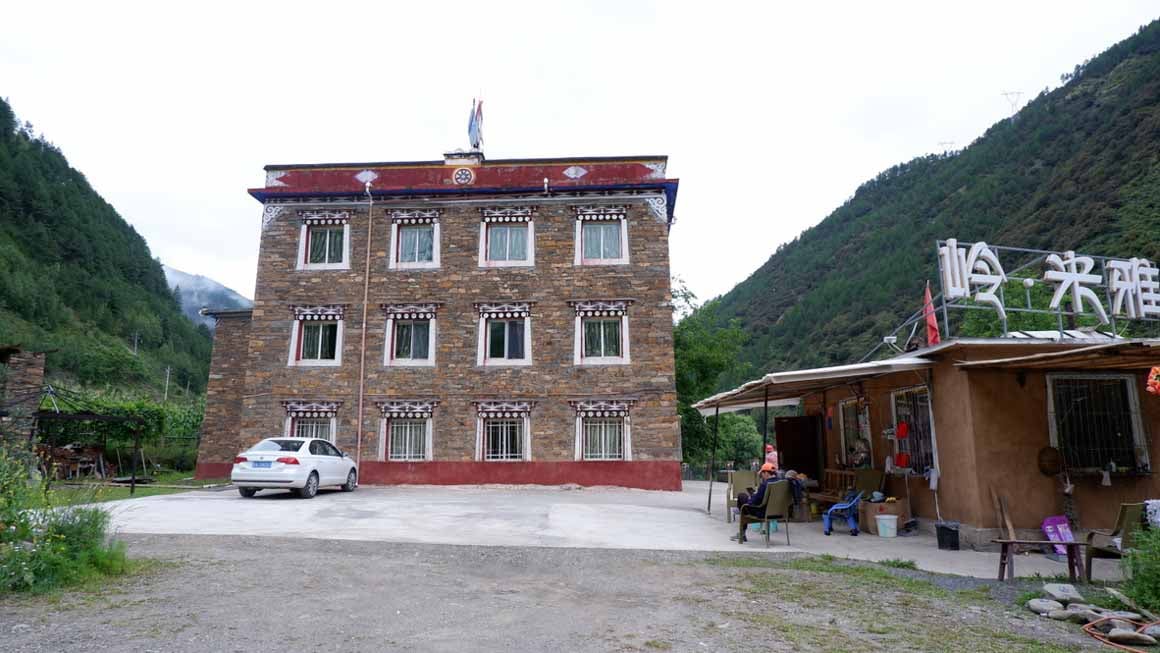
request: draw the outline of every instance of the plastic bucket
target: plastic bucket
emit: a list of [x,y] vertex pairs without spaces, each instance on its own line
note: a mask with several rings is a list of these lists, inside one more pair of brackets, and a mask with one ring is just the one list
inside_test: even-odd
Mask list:
[[888,538],[894,538],[897,534],[897,527],[898,515],[875,515],[876,525],[879,537]]
[[942,550],[951,550],[955,551],[959,550],[959,522],[949,521],[936,523],[936,532],[938,548]]

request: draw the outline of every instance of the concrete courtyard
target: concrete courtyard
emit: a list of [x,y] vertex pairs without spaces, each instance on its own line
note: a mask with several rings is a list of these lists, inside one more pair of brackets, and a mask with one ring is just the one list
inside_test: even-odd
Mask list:
[[[933,536],[923,535],[887,539],[868,535],[851,537],[839,527],[831,537],[822,535],[820,522],[789,524],[791,546],[786,546],[784,530],[774,533],[767,549],[761,536],[754,532],[745,546],[729,540],[736,524],[725,524],[723,509],[724,484],[713,487],[713,514],[706,514],[707,482],[686,482],[682,493],[602,488],[471,486],[423,486],[361,487],[353,493],[323,492],[311,500],[302,500],[282,491],[268,491],[244,500],[234,490],[189,492],[108,503],[115,530],[127,534],[166,534],[292,537],[418,544],[761,553],[772,556],[807,553],[870,561],[892,559],[913,560],[922,570],[991,579],[997,572],[997,552],[939,551]],[[1015,567],[1018,576],[1051,576],[1066,573],[1065,565],[1039,554],[1020,556]],[[1095,578],[1118,579],[1120,571],[1116,561],[1096,560]]]

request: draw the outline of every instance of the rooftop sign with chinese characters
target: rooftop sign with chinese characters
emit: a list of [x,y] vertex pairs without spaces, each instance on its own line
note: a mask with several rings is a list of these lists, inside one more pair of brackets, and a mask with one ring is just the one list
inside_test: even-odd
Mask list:
[[[993,308],[1006,329],[1008,311],[1044,314],[1094,317],[1102,324],[1114,324],[1117,317],[1133,320],[1160,321],[1160,270],[1149,260],[1140,258],[1120,259],[1077,254],[1073,251],[1058,252],[988,245],[984,242],[960,243],[953,238],[937,242],[945,324],[947,307]],[[1033,307],[1031,291],[1039,283],[1054,291],[1047,309]],[[1025,297],[1011,301],[1004,296],[1004,285],[1013,281],[1021,282]],[[971,299],[981,306],[966,304],[961,299]],[[1013,266],[1005,270],[1002,260]]]

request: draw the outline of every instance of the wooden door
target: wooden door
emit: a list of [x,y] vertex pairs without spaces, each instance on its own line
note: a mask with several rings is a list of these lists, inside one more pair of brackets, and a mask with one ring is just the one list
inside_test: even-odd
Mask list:
[[811,478],[820,480],[824,466],[824,449],[820,419],[818,416],[795,416],[793,417],[778,417],[774,419],[775,437],[777,443],[779,468],[784,471],[793,470],[807,474]]

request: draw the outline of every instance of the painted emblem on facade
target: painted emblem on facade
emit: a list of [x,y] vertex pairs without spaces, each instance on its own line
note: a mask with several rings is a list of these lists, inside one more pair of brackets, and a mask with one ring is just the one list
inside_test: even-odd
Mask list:
[[472,170],[468,168],[457,168],[453,174],[453,180],[456,185],[465,185],[473,183],[474,179],[474,174]]

